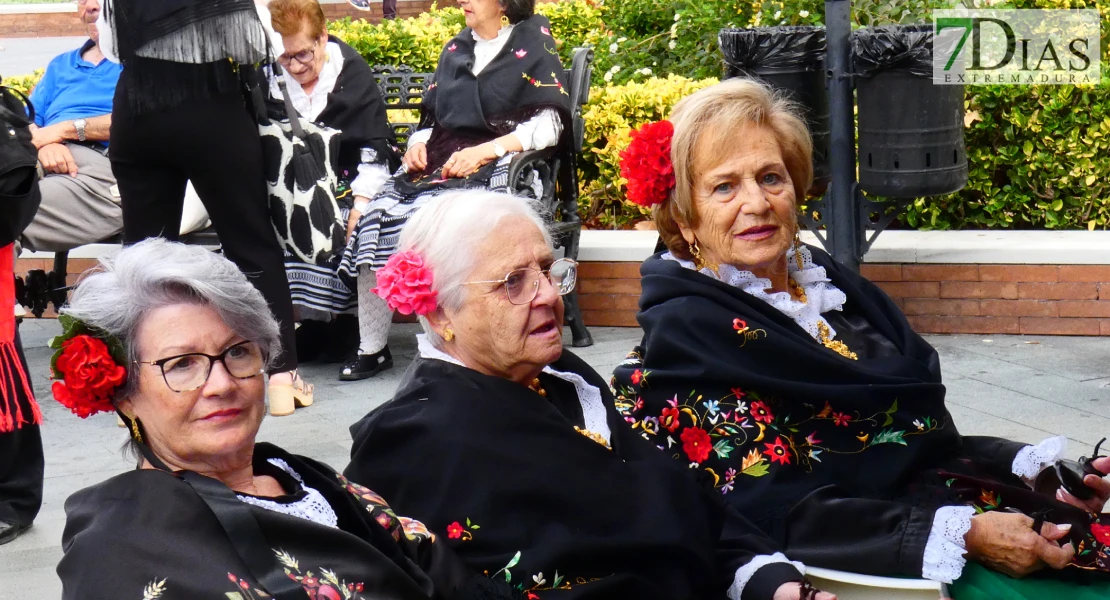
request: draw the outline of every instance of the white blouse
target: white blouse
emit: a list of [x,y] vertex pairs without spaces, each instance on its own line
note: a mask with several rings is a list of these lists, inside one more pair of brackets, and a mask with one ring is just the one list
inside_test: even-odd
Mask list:
[[[553,146],[557,143],[562,132],[562,124],[557,112],[553,109],[545,109],[529,120],[519,124],[512,133],[520,142],[524,151],[537,150]],[[490,40],[485,40],[472,31],[475,42],[473,72],[476,76],[482,72],[505,46],[515,25],[509,25],[501,28],[496,37]],[[427,143],[431,136],[432,128],[416,131],[410,136],[408,146],[418,143]]]
[[272,457],[268,462],[284,471],[293,477],[299,482],[306,493],[304,498],[290,503],[283,503],[247,495],[236,495],[239,499],[245,503],[275,512],[308,520],[332,528],[338,528],[338,519],[333,509],[323,496],[315,489],[304,484],[302,477],[289,465],[284,460]]

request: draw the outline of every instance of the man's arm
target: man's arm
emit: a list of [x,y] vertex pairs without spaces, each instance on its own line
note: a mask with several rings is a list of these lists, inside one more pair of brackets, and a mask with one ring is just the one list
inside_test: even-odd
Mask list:
[[[49,126],[32,129],[33,142],[37,149],[52,143],[63,143],[67,141],[78,141],[78,133],[73,121],[63,121]],[[105,142],[109,140],[111,121],[111,113],[98,116],[86,118],[85,132],[87,141]]]

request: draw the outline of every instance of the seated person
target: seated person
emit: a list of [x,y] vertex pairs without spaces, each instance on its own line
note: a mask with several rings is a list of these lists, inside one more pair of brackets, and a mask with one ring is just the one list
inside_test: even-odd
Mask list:
[[420,519],[452,546],[473,570],[520,584],[529,597],[670,599],[721,598],[763,600],[813,597],[798,584],[803,575],[740,514],[724,510],[717,494],[708,493],[622,421],[604,380],[589,365],[562,347],[563,295],[574,289],[577,264],[569,259],[555,260],[543,220],[522,198],[486,191],[448,193],[431,201],[407,224],[397,252],[380,272],[377,291],[394,308],[413,308],[426,333],[418,338],[418,355],[394,398],[351,427],[354,443],[346,477],[384,492],[398,510]]
[[[1065,438],[1052,438],[1034,447],[998,438],[961,435],[947,410],[937,351],[911,329],[900,309],[877,287],[796,238],[797,209],[812,181],[811,137],[796,110],[764,84],[737,78],[694,93],[675,106],[670,120],[641,128],[621,160],[631,200],[654,207],[655,222],[668,249],[644,262],[639,321],[645,332],[641,346],[615,371],[614,386],[626,425],[679,464],[702,476],[729,505],[769,532],[791,557],[815,566],[880,575],[904,575],[960,584],[951,588],[954,596],[998,572],[1020,576],[1041,568],[1108,571],[1110,566],[1110,519],[1097,516],[1110,494],[1110,484],[1094,474],[1086,476],[1090,499],[1082,502],[1053,486],[1042,496],[1025,485],[1062,454]],[[1065,588],[1038,597],[1083,597],[1077,588]],[[1102,474],[1110,470],[1110,457],[1092,463]],[[669,180],[658,168],[673,163]],[[1110,592],[1104,578],[1098,594]]]
[[[365,207],[378,193],[400,163],[394,135],[386,116],[386,108],[371,68],[354,49],[328,33],[323,11],[317,0],[273,0],[268,6],[274,30],[280,35],[284,52],[278,58],[293,106],[304,120],[339,131],[337,199],[346,222],[352,206]],[[357,322],[353,312],[357,305],[357,295],[338,274],[335,265],[329,268],[297,260],[286,253],[286,269],[293,303],[301,323],[297,331],[298,357],[303,361],[322,352],[334,360],[347,360],[358,345]],[[273,77],[270,87],[271,99],[280,102],[282,98],[277,79]]]
[[107,154],[113,97],[121,69],[120,65],[105,59],[99,45],[99,37],[95,24],[101,9],[99,0],[78,0],[78,17],[85,23],[90,39],[79,49],[65,53],[53,59],[29,97],[36,114],[33,138],[45,176],[40,183],[42,201],[39,211],[22,236],[22,245],[33,251],[63,251],[86,244],[95,243],[122,232],[123,222],[118,196],[112,190],[116,183]]
[[[416,521],[396,515],[379,495],[346,479],[326,465],[255,440],[266,410],[264,372],[280,348],[279,328],[262,295],[230,260],[201,248],[153,238],[124,249],[79,283],[61,319],[68,319],[66,333],[53,343],[59,380],[52,385],[55,398],[82,418],[101,411],[117,411],[131,430],[130,448],[138,458],[138,468],[74,493],[66,502],[67,521],[63,536],[64,555],[57,568],[65,600],[105,598],[261,598],[307,592],[310,598],[399,599],[464,597],[471,588],[487,589],[498,582],[472,575],[454,553]],[[509,598],[514,590],[502,589],[482,597]]]
[[509,164],[513,153],[552,147],[559,143],[564,124],[569,122],[570,101],[547,18],[534,14],[534,0],[462,0],[467,27],[446,45],[439,59],[434,81],[423,98],[421,129],[410,138],[402,168],[368,206],[356,205],[350,220],[357,221],[340,265],[341,275],[358,280],[360,344],[358,357],[341,368],[340,380],[364,379],[392,366],[392,359],[387,343],[392,311],[368,290],[375,286],[374,270],[380,269],[395,251],[398,238],[407,220],[429,199],[451,188],[507,189]]

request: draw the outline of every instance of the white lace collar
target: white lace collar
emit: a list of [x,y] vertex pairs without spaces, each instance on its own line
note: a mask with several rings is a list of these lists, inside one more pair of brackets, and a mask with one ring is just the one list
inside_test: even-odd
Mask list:
[[481,37],[472,29],[471,32],[473,39],[479,44],[489,44],[500,41],[502,45],[515,27],[515,24],[510,24],[501,27],[498,32],[495,38],[487,40]]
[[[842,310],[846,299],[845,294],[831,283],[824,268],[813,262],[811,253],[807,247],[801,246],[802,267],[798,269],[793,246],[788,250],[786,255],[790,277],[803,288],[807,299],[805,303],[794,300],[789,292],[767,293],[772,284],[769,279],[756,277],[751,271],[741,270],[726,264],[720,265],[717,274],[708,268],[703,268],[699,272],[737,288],[769,304],[793,320],[816,340],[820,341],[818,322],[828,327],[830,339],[834,339],[836,335],[834,328],[822,317],[823,313],[834,310]],[[662,259],[675,261],[685,268],[695,270],[693,262],[677,258],[668,252],[663,255]]]
[[[316,84],[311,94],[306,93],[301,85],[287,72],[283,71],[285,82],[295,109],[305,119],[314,123],[326,107],[328,95],[334,90],[343,67],[344,60],[340,46],[336,43],[330,41],[326,44],[325,51],[327,56],[322,67]],[[280,101],[282,97],[276,77],[271,77],[270,86],[270,92],[273,98]]]
[[[611,446],[611,432],[607,422],[605,406],[602,401],[600,390],[575,373],[558,371],[547,365],[542,372],[568,382],[574,385],[583,410],[584,428],[589,431],[598,434]],[[418,354],[423,358],[443,361],[463,367],[469,368],[459,360],[437,348],[432,344],[425,334],[417,334]]]

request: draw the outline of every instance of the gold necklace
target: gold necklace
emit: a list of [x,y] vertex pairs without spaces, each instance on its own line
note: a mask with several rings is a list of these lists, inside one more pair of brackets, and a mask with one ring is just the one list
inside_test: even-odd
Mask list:
[[792,289],[799,302],[804,304],[808,302],[807,296],[803,287],[792,278],[788,278],[788,283]]
[[817,324],[820,341],[826,347],[852,360],[858,360],[857,354],[851,351],[845,343],[841,341],[833,340],[830,334],[829,327],[822,321],[818,321]]
[[[591,440],[601,445],[607,449],[612,450],[610,443],[600,434],[575,425],[574,430]],[[547,393],[541,384],[539,378],[534,378],[528,388],[546,399]]]

